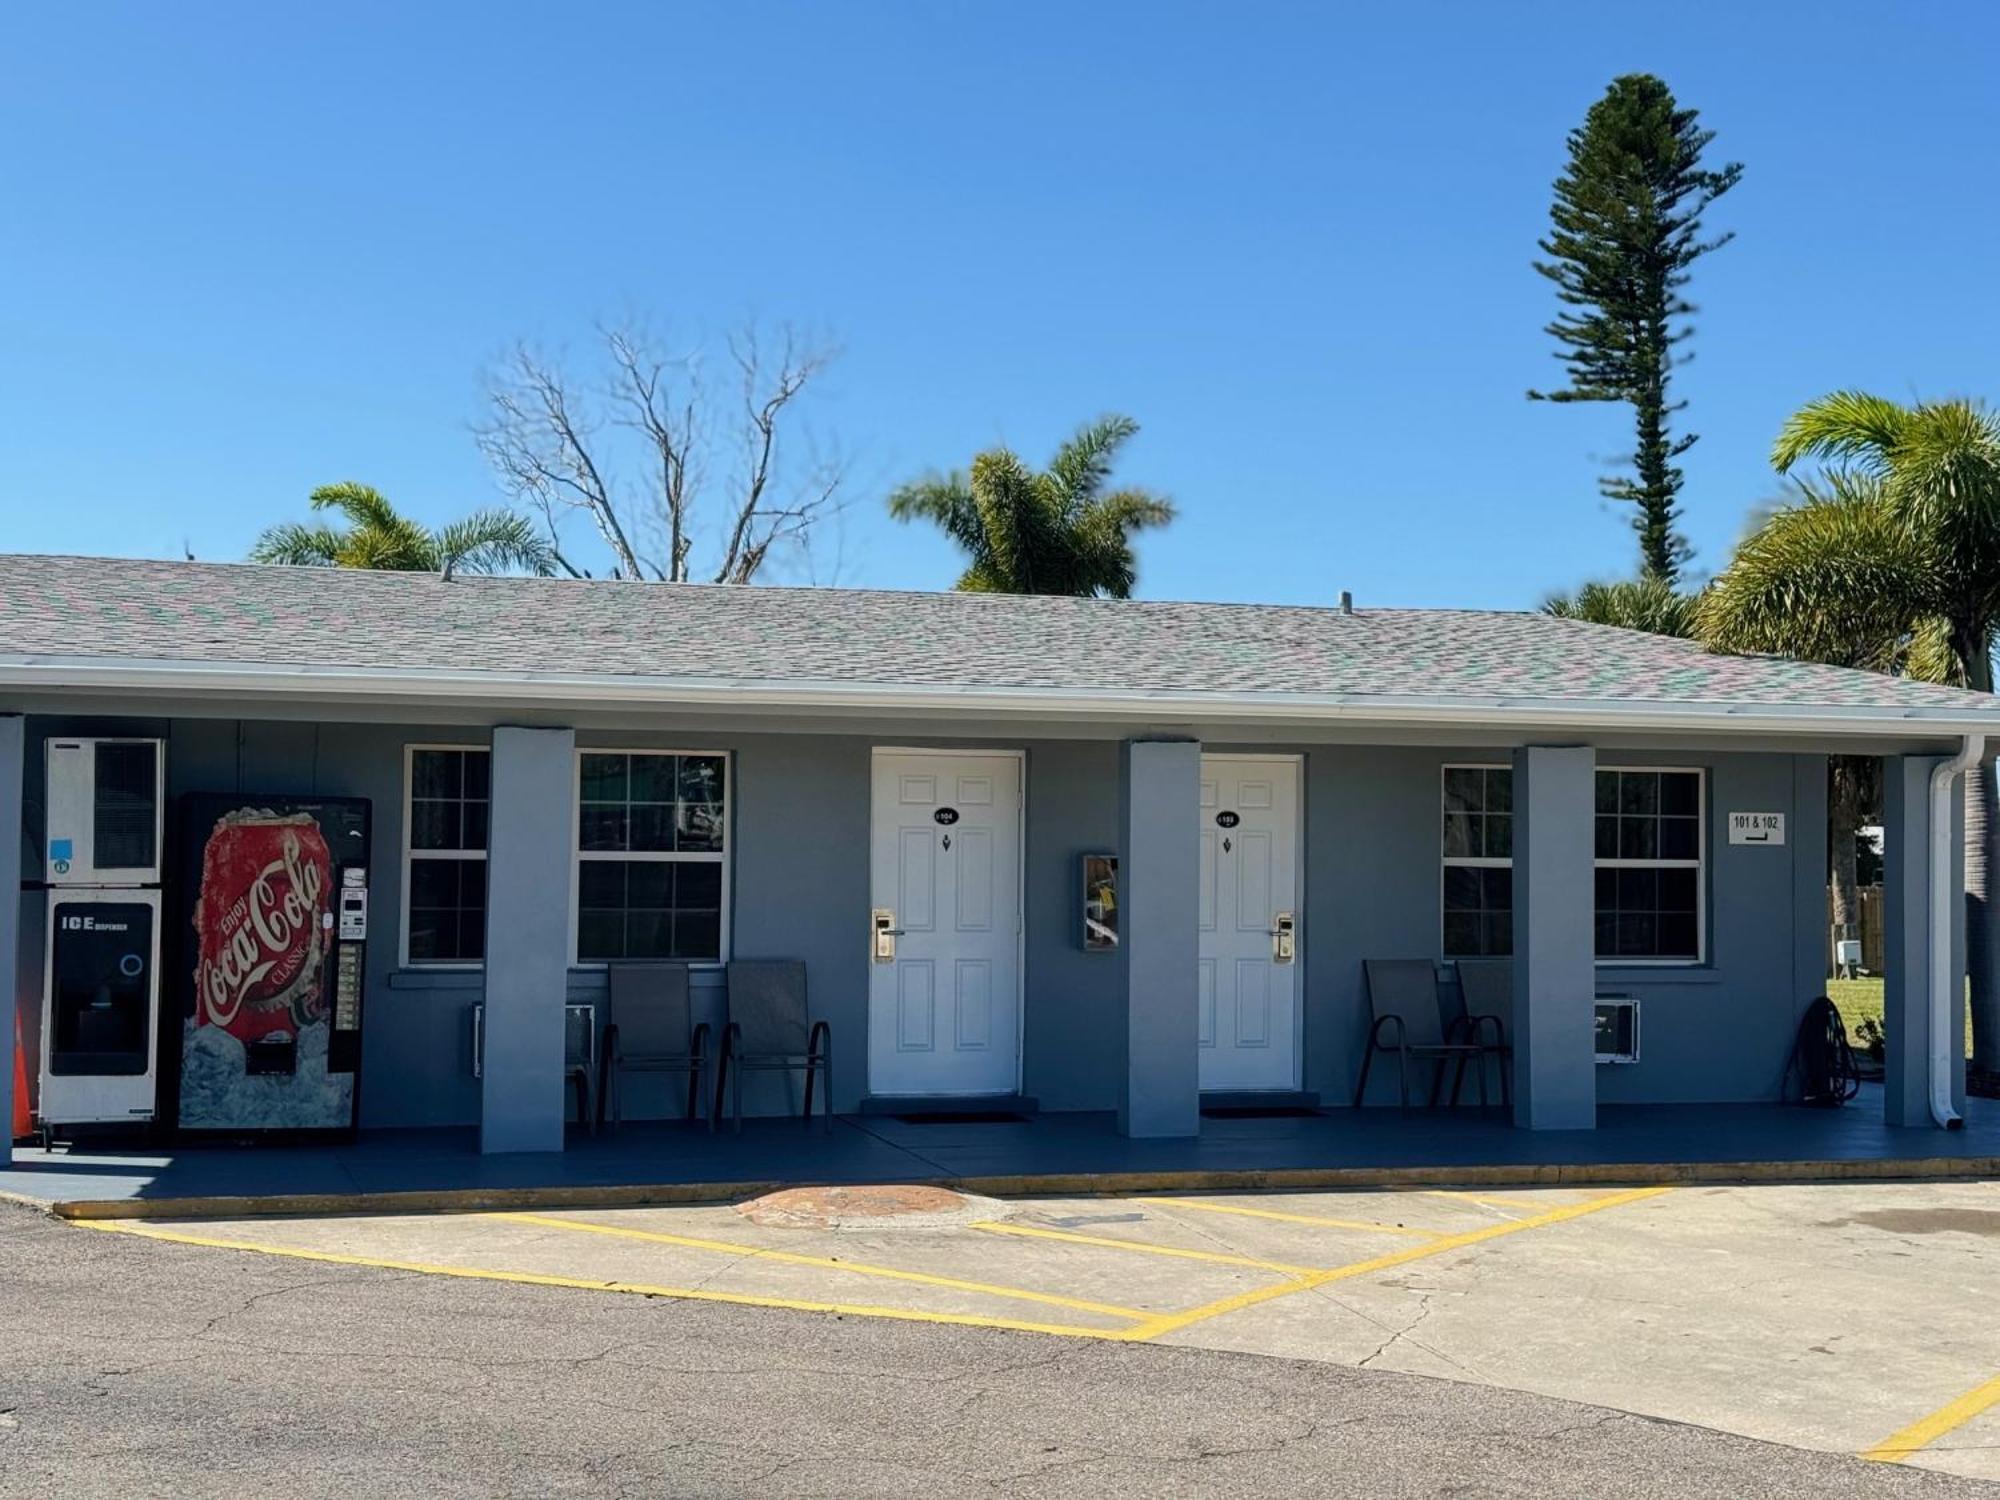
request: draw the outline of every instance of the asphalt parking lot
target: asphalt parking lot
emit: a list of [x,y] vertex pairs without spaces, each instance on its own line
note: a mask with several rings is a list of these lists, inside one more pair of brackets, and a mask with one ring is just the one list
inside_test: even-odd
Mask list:
[[1180,1345],[1428,1376],[1582,1402],[1801,1447],[2000,1482],[2000,1183],[1813,1185],[1224,1195],[972,1200],[930,1189],[808,1190],[742,1204],[674,1208],[100,1224],[106,1231],[330,1264],[897,1322],[1005,1329],[1098,1342]]

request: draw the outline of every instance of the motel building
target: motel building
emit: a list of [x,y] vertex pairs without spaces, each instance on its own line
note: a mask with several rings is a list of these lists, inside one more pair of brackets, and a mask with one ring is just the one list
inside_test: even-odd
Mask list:
[[[240,1139],[330,1131],[476,1127],[483,1152],[561,1151],[579,1109],[571,1072],[602,1038],[609,966],[638,960],[686,964],[695,1018],[722,1032],[733,960],[796,960],[811,1021],[827,1023],[832,1108],[1097,1113],[1127,1137],[1198,1137],[1205,1106],[1351,1107],[1372,1032],[1369,960],[1424,960],[1448,1028],[1461,1012],[1460,962],[1509,960],[1513,1001],[1506,1066],[1513,1123],[1529,1131],[1590,1130],[1602,1105],[1778,1103],[1800,1017],[1827,977],[1827,756],[1881,756],[1885,769],[1887,1072],[1879,1106],[1891,1126],[1951,1126],[1965,1107],[1961,771],[2000,724],[1992,697],[1827,666],[1707,654],[1693,644],[1527,613],[1228,605],[478,577],[36,556],[0,556],[0,825],[0,880],[20,897],[0,904],[0,1032],[19,1039],[37,1126]],[[1396,1057],[1377,1053],[1361,1108],[1387,1132],[1428,1114],[1432,1068],[1403,1109]],[[746,1079],[747,1113],[797,1113],[803,1080],[781,1071]],[[635,1079],[624,1119],[678,1117],[685,1082]]]

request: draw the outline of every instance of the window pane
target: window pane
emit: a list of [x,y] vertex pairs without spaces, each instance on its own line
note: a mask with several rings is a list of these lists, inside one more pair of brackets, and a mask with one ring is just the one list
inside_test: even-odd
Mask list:
[[1699,814],[1699,796],[1700,778],[1698,773],[1684,772],[1680,773],[1663,773],[1660,777],[1660,807],[1662,812],[1670,815],[1695,816]]
[[1490,956],[1512,956],[1512,931],[1511,912],[1500,912],[1482,918],[1483,953]]
[[673,848],[673,824],[676,806],[670,803],[633,803],[629,813],[629,848],[635,852],[670,852]]
[[722,804],[706,803],[682,803],[679,808],[679,825],[675,847],[684,852],[720,852],[724,845],[724,810]]
[[1458,911],[1477,910],[1481,903],[1480,870],[1474,867],[1450,866],[1444,869],[1444,907],[1446,911]]
[[1658,941],[1659,945],[1657,957],[1698,958],[1698,935],[1696,918],[1692,913],[1684,914],[1664,914],[1659,918]]
[[1513,870],[1504,868],[1486,868],[1480,870],[1483,904],[1489,909],[1506,912],[1511,911],[1512,899]]
[[625,900],[625,873],[627,866],[621,862],[592,860],[579,862],[579,908],[622,908]]
[[460,881],[459,872],[460,862],[453,859],[412,859],[410,866],[410,902],[413,907],[436,908],[456,906],[459,902]]
[[722,869],[720,862],[692,862],[676,864],[676,905],[685,908],[719,907],[721,903]]
[[1511,770],[1496,769],[1485,771],[1485,810],[1489,813],[1510,813],[1512,809],[1511,780]]
[[1698,903],[1698,886],[1697,871],[1690,868],[1678,868],[1659,871],[1658,908],[1663,911],[1694,913]]
[[463,753],[449,750],[414,750],[412,754],[412,796],[417,798],[456,799],[462,795]]
[[460,840],[462,831],[461,804],[453,801],[413,801],[411,808],[411,848],[418,850],[463,848]]
[[1479,848],[1475,815],[1448,812],[1444,818],[1443,849],[1445,858],[1475,857]]
[[1656,917],[1651,913],[1638,913],[1620,912],[1617,919],[1618,941],[1618,952],[1621,956],[1642,957],[1655,956],[1657,951]]
[[581,849],[597,851],[624,851],[627,847],[627,813],[624,807],[599,804],[586,804],[581,810],[579,829],[579,840]]
[[1650,815],[1658,812],[1658,795],[1659,779],[1657,774],[1648,772],[1620,772],[1619,777],[1619,809],[1621,813],[1631,815]]
[[673,889],[675,865],[663,862],[636,862],[625,867],[627,872],[625,903],[629,908],[665,909],[673,905]]
[[455,926],[455,919],[451,913],[420,909],[413,906],[410,913],[408,935],[408,955],[411,963],[416,964],[446,961],[449,957],[451,943],[449,933]]
[[627,757],[621,755],[587,754],[582,757],[581,782],[581,796],[584,801],[624,801],[627,796]]
[[463,796],[469,799],[486,800],[490,797],[490,751],[477,750],[459,752],[462,762],[463,784]]
[[637,755],[630,758],[629,798],[635,802],[673,802],[676,798],[676,757],[669,755]]
[[1595,955],[1601,958],[1616,957],[1616,914],[1600,908],[1595,917]]
[[720,956],[720,913],[716,910],[682,910],[674,918],[674,957],[685,960],[715,960]]
[[1595,905],[1599,911],[1616,908],[1616,870],[1598,868],[1595,872]]
[[580,962],[599,962],[624,957],[624,918],[622,913],[586,911],[579,914],[578,927],[578,958]]
[[1502,814],[1496,815],[1490,814],[1484,820],[1484,847],[1486,856],[1500,858],[1512,858],[1512,815]]
[[1481,917],[1475,912],[1447,912],[1444,919],[1443,936],[1445,957],[1478,956],[1481,952]]
[[1599,770],[1595,776],[1595,811],[1601,814],[1618,812],[1619,781],[1618,772]]
[[626,956],[632,958],[674,958],[672,931],[674,918],[665,910],[635,911],[629,914],[626,924]]
[[722,803],[725,799],[725,759],[719,756],[689,756],[680,758],[678,799],[684,802],[701,803]]
[[1483,802],[1483,773],[1477,769],[1449,768],[1444,771],[1444,791],[1445,807],[1448,812],[1475,812],[1481,809]]
[[483,850],[487,847],[489,806],[485,801],[470,801],[463,804],[462,823],[462,843],[460,847],[470,850]]
[[1692,817],[1663,817],[1659,824],[1659,841],[1660,857],[1668,859],[1696,859],[1699,853],[1698,820]]
[[1658,822],[1655,818],[1626,816],[1619,819],[1619,857],[1627,859],[1649,859],[1658,857]]
[[1595,820],[1595,856],[1600,859],[1618,858],[1619,820],[1613,816],[1598,815]]
[[1616,873],[1616,904],[1621,911],[1652,911],[1658,908],[1658,872],[1650,869],[1618,869]]

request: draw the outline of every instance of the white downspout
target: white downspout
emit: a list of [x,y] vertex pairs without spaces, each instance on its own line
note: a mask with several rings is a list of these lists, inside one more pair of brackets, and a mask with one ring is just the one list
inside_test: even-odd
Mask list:
[[1952,1130],[1964,1124],[1954,1107],[1952,1046],[1963,1042],[1954,1036],[1952,939],[1954,914],[1950,893],[1956,888],[1952,869],[1954,817],[1950,799],[1955,778],[1980,762],[1985,750],[1984,734],[1967,734],[1959,754],[1935,767],[1929,782],[1929,841],[1930,875],[1926,897],[1929,939],[1928,1070],[1930,1112],[1938,1126]]

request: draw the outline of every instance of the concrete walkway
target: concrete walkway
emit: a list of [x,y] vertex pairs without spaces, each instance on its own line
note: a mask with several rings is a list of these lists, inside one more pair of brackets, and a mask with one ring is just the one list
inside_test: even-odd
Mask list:
[[1205,1118],[1197,1139],[1137,1141],[1120,1137],[1109,1114],[1054,1114],[978,1123],[916,1123],[893,1116],[842,1117],[830,1133],[794,1120],[750,1120],[741,1135],[682,1124],[630,1124],[603,1138],[573,1132],[564,1152],[481,1156],[470,1130],[366,1132],[353,1144],[329,1147],[14,1150],[11,1170],[0,1171],[0,1193],[46,1205],[97,1205],[100,1212],[165,1211],[172,1201],[267,1200],[259,1210],[360,1208],[379,1195],[412,1195],[380,1206],[420,1207],[690,1201],[796,1182],[943,1182],[991,1192],[1113,1190],[1182,1185],[1327,1187],[1449,1181],[1511,1184],[1730,1179],[1779,1169],[1771,1175],[2000,1175],[2000,1101],[1973,1100],[1963,1130],[1893,1129],[1882,1124],[1880,1090],[1870,1089],[1846,1109],[1827,1111],[1777,1106],[1609,1106],[1592,1132],[1532,1132],[1514,1128],[1497,1110],[1341,1109],[1283,1118]]

